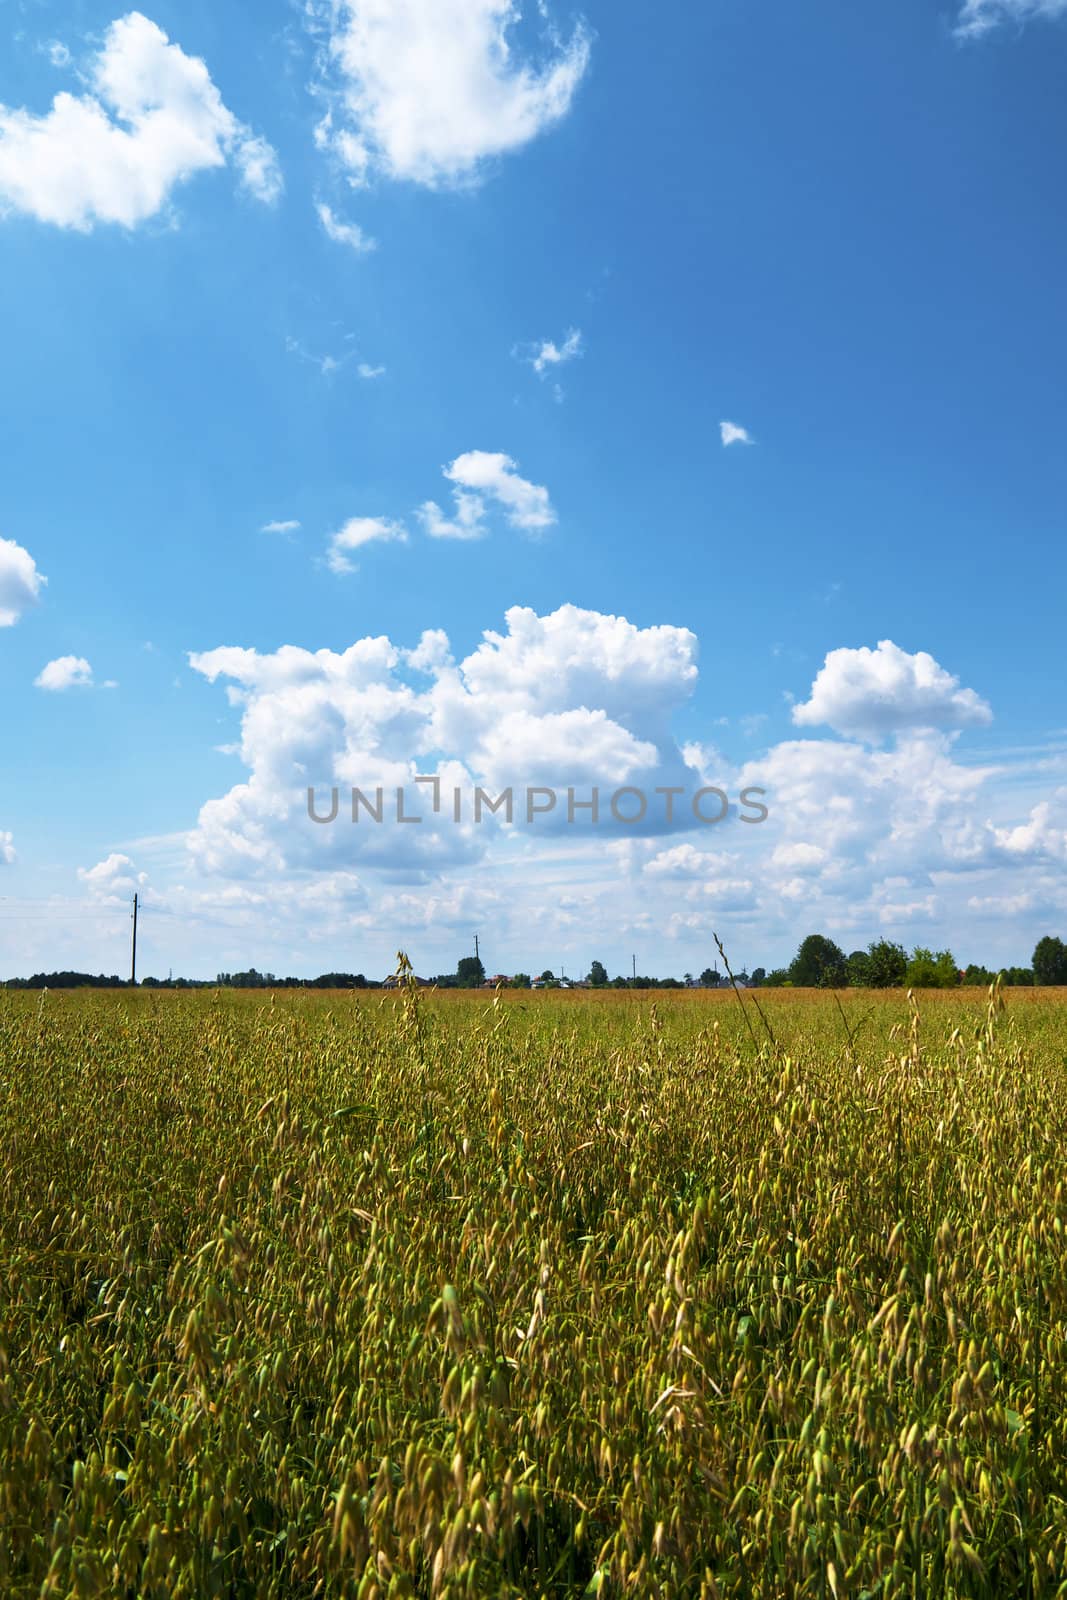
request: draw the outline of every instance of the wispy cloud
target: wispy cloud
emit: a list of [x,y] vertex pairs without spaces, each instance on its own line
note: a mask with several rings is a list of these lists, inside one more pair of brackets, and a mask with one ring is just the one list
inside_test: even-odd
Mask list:
[[354,347],[337,356],[330,353],[317,355],[301,340],[289,335],[286,339],[286,350],[301,360],[317,368],[324,377],[331,377],[354,361],[359,378],[370,381],[385,375],[386,368],[380,365],[375,366],[359,358],[359,351]]
[[324,231],[331,240],[344,245],[359,254],[369,253],[377,248],[377,241],[366,234],[357,224],[345,221],[337,216],[328,204],[320,202],[316,204],[316,211]]
[[750,445],[755,442],[747,429],[730,421],[725,420],[720,423],[720,432],[723,447],[729,447],[736,444]]
[[962,38],[978,38],[1007,23],[1023,24],[1036,19],[1054,19],[1067,16],[1067,0],[965,0],[957,20],[956,35]]
[[520,477],[514,460],[507,455],[476,450],[460,455],[443,471],[454,486],[455,515],[449,519],[435,501],[427,501],[417,514],[430,537],[467,540],[484,535],[487,504],[492,503],[501,509],[509,525],[529,533],[539,532],[555,524],[558,520],[547,489]]
[[382,518],[350,518],[339,531],[331,536],[326,562],[330,570],[338,576],[348,575],[359,569],[351,559],[352,553],[374,542],[393,542],[406,543],[409,537],[406,527],[401,523]]
[[558,344],[551,340],[545,340],[535,347],[535,353],[529,358],[534,371],[543,378],[550,369],[566,363],[583,354],[583,337],[580,329],[572,328],[567,333],[562,343]]
[[302,524],[297,520],[273,520],[262,525],[260,532],[270,534],[289,535],[300,530]]

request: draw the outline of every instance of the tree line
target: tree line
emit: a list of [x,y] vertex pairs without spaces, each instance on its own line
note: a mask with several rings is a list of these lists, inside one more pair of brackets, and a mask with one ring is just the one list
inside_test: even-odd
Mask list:
[[872,941],[865,950],[856,950],[847,955],[830,937],[814,933],[803,940],[790,967],[772,970],[761,979],[769,987],[793,987],[949,988],[961,985],[987,985],[999,975],[1003,983],[1012,986],[1042,986],[1067,985],[1067,944],[1057,937],[1045,936],[1037,942],[1030,967],[1012,967],[996,970],[974,963],[961,970],[951,950],[936,951],[920,946],[907,953],[902,945],[886,939]]
[[[915,947],[909,954],[901,944],[885,939],[872,941],[865,949],[846,953],[827,935],[815,934],[805,937],[789,967],[741,974],[740,981],[754,987],[887,988],[949,988],[963,985],[988,985],[999,975],[1003,983],[1014,986],[1067,986],[1067,942],[1047,935],[1036,944],[1030,966],[995,970],[973,963],[961,970],[951,951]],[[307,988],[338,990],[384,988],[390,981],[369,979],[362,973],[329,972],[312,979],[281,977],[252,968],[240,973],[219,973],[214,980],[145,977],[138,986],[147,989],[194,989],[220,987],[248,989]],[[130,987],[129,979],[65,971],[0,982],[0,987],[17,990]],[[642,975],[610,977],[604,964],[595,959],[584,982],[594,988],[678,989],[693,986],[692,976],[660,978]],[[488,980],[479,957],[460,957],[456,970],[424,981],[440,988],[479,988]],[[507,977],[506,986],[528,989],[535,980],[542,987],[560,987],[562,981],[548,968],[536,980],[524,972]],[[701,986],[717,987],[727,982],[716,970],[705,968],[698,981]]]

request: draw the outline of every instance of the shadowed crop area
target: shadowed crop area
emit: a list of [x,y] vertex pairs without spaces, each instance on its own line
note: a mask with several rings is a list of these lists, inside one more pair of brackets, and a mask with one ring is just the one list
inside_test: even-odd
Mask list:
[[731,994],[446,995],[406,990],[388,994],[0,994],[0,1591],[5,1597],[106,1596],[168,1600],[401,1596],[1048,1596],[1067,1593],[1067,1285],[1064,1274],[1067,1010],[1063,992],[888,994],[761,993],[762,1016]]

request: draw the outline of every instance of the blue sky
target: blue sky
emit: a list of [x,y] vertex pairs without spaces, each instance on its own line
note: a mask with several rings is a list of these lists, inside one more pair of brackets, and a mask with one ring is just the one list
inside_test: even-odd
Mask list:
[[[1063,698],[1065,219],[1062,203],[1067,5],[1055,0],[856,6],[537,6],[509,16],[503,0],[357,0],[331,7],[77,4],[8,3],[0,65],[0,271],[6,380],[0,400],[0,652],[7,755],[0,780],[0,972],[122,967],[133,888],[145,897],[142,971],[386,969],[402,944],[422,971],[450,968],[478,930],[494,967],[630,963],[661,974],[707,965],[715,930],[751,964],[778,965],[816,928],[851,948],[881,934],[990,962],[1026,960],[1038,935],[1067,929],[1067,709]],[[684,771],[687,782],[766,787],[770,817],[761,827],[470,829],[315,830],[303,804],[307,783],[371,785],[446,770],[455,784],[652,785]]]

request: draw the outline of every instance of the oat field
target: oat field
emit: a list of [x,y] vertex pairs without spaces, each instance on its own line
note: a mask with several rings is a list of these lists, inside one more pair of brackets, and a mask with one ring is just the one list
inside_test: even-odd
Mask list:
[[0,994],[0,1595],[165,1600],[402,1596],[1002,1597],[1067,1595],[1067,993],[891,995],[761,993],[764,1018],[728,994],[221,994]]

